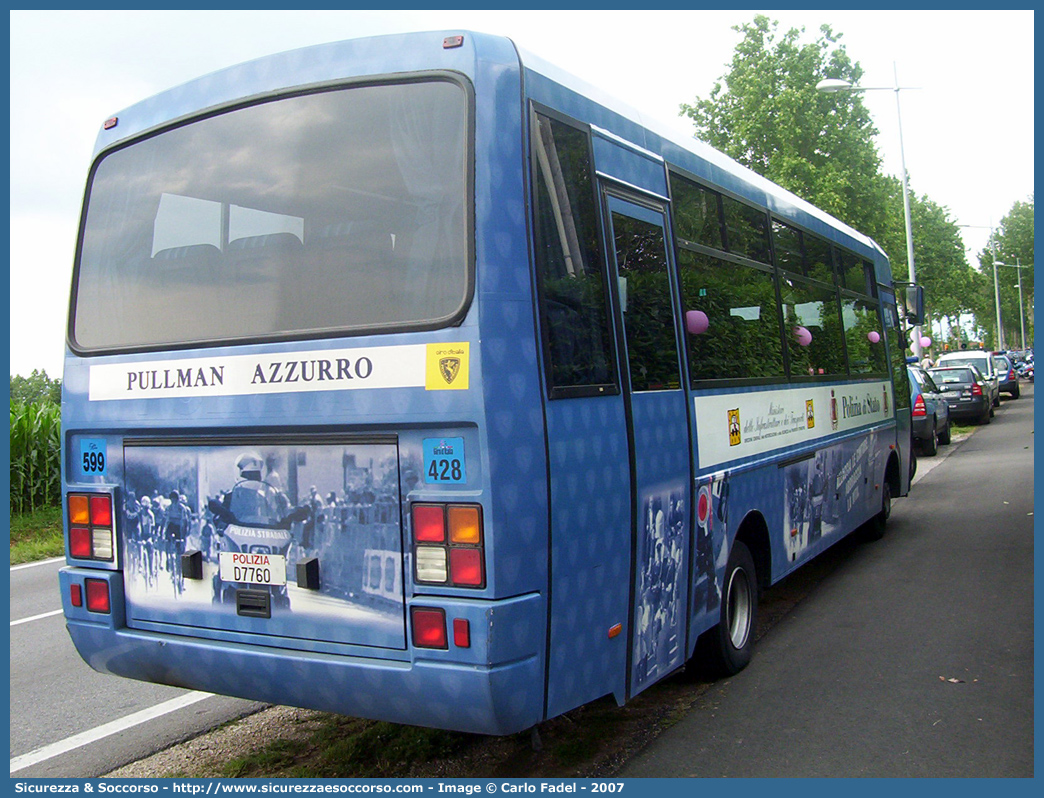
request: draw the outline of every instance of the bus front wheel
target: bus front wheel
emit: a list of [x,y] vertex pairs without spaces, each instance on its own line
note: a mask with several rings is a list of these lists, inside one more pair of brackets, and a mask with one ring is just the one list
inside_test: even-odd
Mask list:
[[735,541],[726,566],[723,593],[719,611],[719,623],[701,636],[696,653],[712,675],[729,676],[736,674],[749,664],[753,652],[758,602],[758,583],[754,561],[748,547],[742,541]]

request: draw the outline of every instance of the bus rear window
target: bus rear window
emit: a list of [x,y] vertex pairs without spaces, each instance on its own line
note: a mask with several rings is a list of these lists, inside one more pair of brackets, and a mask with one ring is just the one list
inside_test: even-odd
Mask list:
[[77,269],[71,332],[76,347],[85,351],[436,327],[458,320],[469,295],[468,102],[464,88],[448,79],[347,88],[273,100],[206,117],[144,139],[102,157],[92,174]]

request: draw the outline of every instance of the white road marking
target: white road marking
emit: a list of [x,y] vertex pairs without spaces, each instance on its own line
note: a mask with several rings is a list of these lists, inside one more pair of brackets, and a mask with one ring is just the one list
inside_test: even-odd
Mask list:
[[57,610],[48,612],[17,620],[11,621],[10,624],[11,627],[33,621],[58,615],[63,613],[62,608]]
[[37,566],[51,564],[58,562],[64,562],[66,558],[63,556],[17,565],[9,567],[11,571],[14,571]]
[[95,742],[104,738],[199,702],[214,695],[206,692],[194,691],[180,697],[165,702],[37,749],[27,753],[10,759],[10,774]]

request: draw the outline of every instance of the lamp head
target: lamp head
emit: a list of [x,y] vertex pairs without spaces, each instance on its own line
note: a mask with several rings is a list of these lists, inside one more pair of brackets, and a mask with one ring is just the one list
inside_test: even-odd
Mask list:
[[853,84],[847,81],[839,79],[832,79],[828,78],[821,81],[816,85],[816,90],[826,93],[835,93],[841,91],[848,91],[854,88]]

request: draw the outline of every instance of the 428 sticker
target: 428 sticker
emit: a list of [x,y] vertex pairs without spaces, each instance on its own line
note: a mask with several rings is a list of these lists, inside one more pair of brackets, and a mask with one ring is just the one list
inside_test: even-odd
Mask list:
[[453,482],[458,482],[462,481],[463,472],[461,460],[457,459],[450,460],[444,459],[434,459],[431,463],[427,473],[427,482],[438,482],[442,481]]
[[464,448],[464,440],[461,436],[452,438],[427,438],[423,440],[424,472],[424,481],[428,484],[463,484],[467,482],[466,463]]

